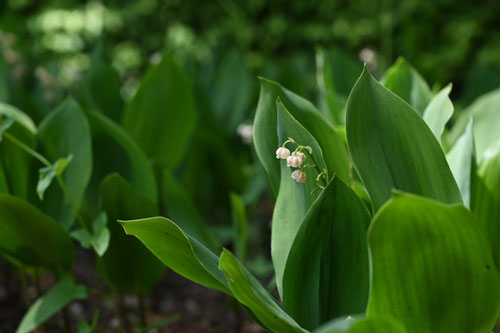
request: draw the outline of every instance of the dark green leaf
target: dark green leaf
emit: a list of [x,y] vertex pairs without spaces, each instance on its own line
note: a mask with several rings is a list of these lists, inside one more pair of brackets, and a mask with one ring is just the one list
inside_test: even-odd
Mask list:
[[87,298],[85,286],[75,285],[71,278],[65,278],[53,287],[44,295],[32,304],[23,318],[16,331],[16,333],[26,333],[31,332],[72,301]]
[[108,282],[122,290],[129,292],[142,293],[148,292],[162,276],[165,270],[164,265],[156,258],[136,239],[126,236],[117,220],[122,219],[133,219],[157,215],[157,208],[150,200],[138,192],[127,182],[115,173],[104,179],[100,187],[102,202],[102,210],[106,212],[109,221],[108,226],[110,237],[108,249],[102,257],[98,259],[98,266]]
[[459,189],[448,165],[440,145],[422,118],[402,100],[385,88],[374,79],[365,68],[363,73],[354,87],[347,103],[347,137],[349,150],[355,166],[370,196],[376,211],[389,199],[393,188],[425,196],[447,203],[456,203],[462,201]]
[[4,194],[0,194],[0,251],[27,265],[34,266],[42,266],[50,269],[55,272],[59,272],[63,270],[69,270],[72,266],[74,255],[73,243],[68,233],[62,229],[58,223],[27,202],[16,197]]
[[255,316],[266,328],[272,332],[307,332],[296,323],[281,307],[277,302],[265,289],[255,277],[245,269],[237,259],[228,251],[224,249],[220,258],[220,266],[228,280],[232,292],[235,298],[251,310]]
[[490,332],[498,316],[500,309],[500,275],[493,259],[489,245],[477,218],[461,205],[448,205],[413,195],[400,193],[386,204],[375,216],[370,227],[368,237],[371,262],[371,292],[367,312],[367,316],[390,316],[402,322],[409,332]]
[[149,70],[142,82],[136,94],[128,105],[123,118],[124,127],[144,150],[147,156],[171,169],[176,166],[184,154],[187,142],[195,125],[195,107],[193,95],[188,77],[181,67],[176,63],[170,55],[166,54],[160,63]]
[[59,187],[52,187],[48,188],[41,203],[42,209],[59,222],[67,230],[72,226],[76,215],[75,209],[79,208],[87,185],[90,179],[92,170],[92,151],[90,130],[87,120],[80,107],[74,100],[68,99],[63,104],[44,119],[39,128],[37,138],[42,154],[50,161],[54,161],[72,154],[73,158],[61,178],[73,203],[69,202]]
[[0,116],[0,143],[2,140],[2,134],[14,124],[14,118],[10,117],[4,118],[3,120]]

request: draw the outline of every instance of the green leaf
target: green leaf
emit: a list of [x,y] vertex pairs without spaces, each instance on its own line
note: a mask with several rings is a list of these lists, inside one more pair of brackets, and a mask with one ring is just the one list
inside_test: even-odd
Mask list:
[[50,185],[55,177],[61,175],[64,171],[73,158],[72,153],[66,158],[61,158],[56,161],[52,166],[44,167],[39,169],[39,179],[37,185],[37,193],[40,200],[43,201],[44,193]]
[[96,328],[99,316],[99,310],[97,310],[94,315],[92,319],[92,321],[90,325],[85,321],[82,321],[78,323],[77,333],[92,333],[95,329]]
[[32,134],[35,134],[37,130],[35,125],[31,118],[26,114],[20,110],[13,106],[5,103],[0,102],[0,115],[4,116],[7,118],[12,118],[19,124],[27,130]]
[[124,219],[134,219],[158,214],[156,206],[147,198],[138,192],[125,180],[116,174],[111,174],[102,181],[100,188],[102,207],[109,220],[108,227],[110,234],[109,247],[102,257],[98,258],[98,268],[109,283],[126,292],[141,293],[147,293],[164,274],[165,266],[156,258],[136,239],[126,236],[117,220]]
[[234,236],[234,246],[236,255],[241,261],[245,260],[247,251],[248,243],[248,222],[246,214],[246,209],[245,204],[242,199],[238,194],[234,193],[230,193],[231,211],[232,221]]
[[29,266],[42,266],[50,269],[54,272],[58,273],[62,271],[71,269],[74,257],[74,252],[73,243],[67,232],[55,221],[27,202],[19,198],[5,194],[0,194],[0,252],[4,253]]
[[387,88],[393,92],[409,104],[422,116],[426,107],[432,99],[432,93],[428,85],[422,77],[404,58],[400,57],[393,66],[389,68],[382,81],[384,82],[386,88]]
[[391,196],[391,189],[395,188],[404,191],[424,196],[447,203],[453,203],[462,202],[460,192],[440,145],[422,118],[402,100],[385,88],[374,79],[365,68],[361,76],[352,91],[347,104],[347,138],[349,150],[355,167],[369,194],[376,212]]
[[2,140],[2,134],[14,124],[14,118],[10,117],[3,119],[0,116],[0,143]]
[[138,220],[120,221],[127,234],[136,236],[140,241],[168,267],[179,274],[195,282],[207,287],[216,289],[231,295],[227,281],[223,273],[218,267],[218,257],[212,252],[192,237],[184,232],[175,223],[168,219],[161,217],[153,217]]
[[453,105],[449,97],[449,92],[450,94],[453,85],[449,84],[434,96],[433,98],[427,106],[423,114],[423,118],[424,120],[432,131],[438,141],[441,142],[441,137],[444,131],[445,126],[448,121],[452,117],[454,109]]
[[368,255],[366,240],[366,236],[371,217],[363,202],[352,190],[335,176],[308,211],[295,238],[287,260],[283,278],[283,303],[286,310],[302,327],[312,330],[331,319],[351,313],[361,313],[365,311],[368,298],[369,278]]
[[161,188],[163,206],[167,214],[171,219],[175,220],[178,226],[185,232],[200,242],[209,249],[214,252],[219,252],[221,247],[207,226],[203,221],[188,194],[182,186],[173,176],[168,169],[164,168],[162,171]]
[[[278,291],[282,296],[282,279],[287,258],[294,239],[308,208],[314,201],[318,195],[317,191],[312,193],[317,185],[314,180],[318,174],[317,170],[312,168],[306,168],[305,171],[309,180],[304,184],[298,183],[291,178],[292,168],[288,167],[286,160],[277,160],[273,151],[274,164],[281,166],[281,181],[272,219],[271,248],[271,253],[276,275],[276,280]],[[312,147],[312,154],[305,152],[307,159],[305,163],[311,163],[317,165],[320,170],[325,166],[322,155],[321,149],[316,141],[312,136],[287,110],[280,100],[277,101],[278,138],[280,145],[290,137],[294,139],[298,144]],[[289,148],[293,151],[297,145],[288,144]]]
[[102,257],[106,251],[109,245],[110,235],[110,230],[106,227],[107,223],[107,217],[106,213],[102,212],[92,223],[92,233],[87,230],[83,229],[74,230],[70,234],[73,238],[79,241],[83,248],[89,248],[92,246],[97,254]]
[[376,317],[364,318],[364,316],[357,316],[353,317],[349,316],[346,318],[341,318],[335,319],[314,331],[313,333],[407,333],[406,329],[398,322],[391,318],[381,317]]
[[467,208],[470,208],[471,202],[471,182],[477,168],[474,147],[474,139],[472,118],[464,133],[455,144],[454,146],[446,156],[452,172],[459,187],[464,203]]
[[321,110],[337,125],[341,125],[345,124],[345,104],[350,91],[362,71],[362,65],[338,49],[327,51],[321,48],[317,48],[316,53],[316,78],[318,87],[320,94],[320,101],[322,106]]
[[276,134],[277,122],[277,118],[276,99],[279,97],[284,106],[289,112],[314,138],[322,149],[324,160],[330,175],[337,174],[343,181],[349,181],[349,167],[350,163],[346,148],[340,136],[336,131],[326,120],[318,110],[308,101],[286,89],[277,83],[263,78],[260,78],[261,86],[260,95],[254,122],[254,142],[257,155],[267,171],[274,193],[278,192],[280,180],[280,166],[276,163],[275,156],[275,151],[280,145]]
[[120,126],[101,113],[91,112],[87,114],[92,133],[92,141],[94,158],[95,162],[91,182],[87,194],[87,200],[94,200],[93,205],[97,207],[99,195],[98,190],[100,182],[110,173],[115,172],[131,183],[136,190],[153,202],[157,203],[157,188],[154,174],[150,163],[142,150],[127,132]]
[[39,326],[72,301],[75,300],[85,299],[87,296],[85,286],[77,285],[69,278],[65,278],[54,286],[45,294],[40,298],[36,300],[28,310],[18,327],[15,333],[27,333],[33,331]]
[[483,160],[480,165],[477,176],[474,178],[472,196],[471,209],[478,217],[485,230],[495,258],[498,267],[500,267],[500,247],[497,245],[500,238],[500,148],[500,140],[497,144],[485,152]]
[[223,271],[229,282],[229,285],[234,296],[238,301],[250,309],[258,320],[271,332],[307,332],[296,323],[281,307],[277,302],[265,289],[255,277],[245,269],[237,259],[228,251],[225,248],[221,254],[219,266]]
[[185,72],[173,59],[170,55],[166,54],[160,63],[150,69],[142,81],[138,91],[126,108],[123,118],[123,126],[139,144],[143,149],[148,157],[171,169],[176,166],[184,154],[187,142],[194,128],[196,115],[194,99],[189,80]]
[[[42,209],[59,222],[67,231],[73,225],[76,214],[73,207],[79,208],[92,172],[92,150],[90,130],[87,120],[80,107],[73,99],[67,99],[62,105],[46,117],[40,125],[37,137],[41,152],[50,162],[72,155],[73,159],[61,177],[72,200],[71,205],[59,187],[49,187],[44,195],[44,199],[41,203]],[[60,162],[60,167],[66,162]]]
[[500,114],[498,110],[500,106],[500,89],[497,89],[489,93],[481,96],[461,113],[450,133],[448,141],[455,142],[464,131],[468,123],[470,118],[473,118],[474,128],[473,126],[474,134],[475,148],[479,161],[488,148],[496,143],[500,138]]
[[373,219],[368,235],[371,263],[371,292],[367,312],[367,316],[390,316],[402,322],[409,332],[491,332],[500,310],[500,275],[493,259],[489,245],[476,217],[461,205],[447,205],[414,195],[399,193],[382,208]]

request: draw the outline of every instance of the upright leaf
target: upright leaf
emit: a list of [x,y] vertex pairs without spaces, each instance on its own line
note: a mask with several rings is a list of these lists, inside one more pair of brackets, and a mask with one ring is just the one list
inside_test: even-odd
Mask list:
[[388,316],[399,320],[409,332],[491,332],[500,310],[500,276],[491,253],[491,249],[476,217],[461,205],[446,205],[428,199],[407,194],[398,194],[385,205],[374,218],[370,227],[368,237],[371,259],[371,290],[367,313],[368,317],[375,316]]
[[223,273],[218,269],[218,257],[212,252],[186,233],[173,222],[171,220],[161,217],[154,217],[137,220],[120,221],[127,234],[135,236],[154,254],[167,266],[179,274],[209,288],[213,288],[226,293],[232,295],[227,281]]
[[335,177],[324,190],[308,211],[295,238],[287,260],[283,278],[283,304],[288,313],[303,327],[311,331],[331,319],[351,313],[361,313],[365,311],[368,298],[369,277],[368,266],[368,254],[366,240],[366,235],[370,219],[370,215],[361,199],[346,185],[339,179]]
[[72,225],[75,218],[75,209],[79,208],[87,185],[90,179],[92,170],[92,150],[90,130],[87,120],[80,107],[74,100],[68,99],[57,109],[44,119],[39,128],[37,139],[40,149],[47,159],[54,162],[61,158],[66,158],[70,155],[74,156],[62,176],[65,185],[72,202],[70,203],[59,187],[54,186],[47,189],[43,200],[40,204],[43,210],[58,221],[67,231]]
[[174,60],[170,55],[166,54],[160,63],[149,70],[142,82],[136,94],[127,106],[123,119],[123,126],[139,144],[150,158],[161,163],[168,168],[174,168],[184,154],[187,142],[195,125],[195,107],[193,95],[188,77],[184,71]]
[[376,212],[390,197],[392,188],[421,195],[447,203],[456,203],[462,201],[461,195],[440,145],[422,118],[402,100],[385,88],[374,79],[365,69],[352,91],[347,104],[347,141],[352,160],[372,200]]
[[389,68],[383,79],[385,86],[409,104],[422,116],[426,107],[432,99],[432,93],[428,85],[422,77],[404,58],[400,57],[393,66]]
[[15,333],[26,333],[31,332],[72,301],[75,300],[85,299],[87,296],[85,287],[80,285],[75,285],[73,281],[69,278],[65,278],[54,286],[45,294],[40,298],[35,301],[24,316]]
[[243,261],[246,257],[247,248],[248,244],[248,220],[247,220],[245,203],[239,195],[235,193],[231,193],[230,196],[232,221],[234,237],[234,244],[235,252],[238,258]]
[[236,299],[250,309],[258,320],[271,332],[299,332],[304,333],[308,332],[302,328],[285,312],[277,302],[265,289],[255,277],[245,269],[237,259],[228,251],[224,249],[220,258],[220,268],[228,279],[231,290]]
[[137,240],[126,236],[117,220],[122,219],[134,219],[157,214],[156,206],[147,198],[138,192],[127,182],[116,174],[112,174],[102,181],[100,188],[102,199],[102,208],[108,216],[110,236],[108,249],[102,257],[98,259],[99,269],[111,284],[127,292],[147,293],[162,276],[165,270],[164,265],[156,258]]
[[453,114],[454,108],[449,96],[452,86],[453,85],[449,84],[434,96],[433,98],[427,106],[423,114],[423,118],[424,120],[432,131],[439,142],[441,142],[441,138],[446,124],[449,120]]
[[33,266],[40,266],[48,268],[57,273],[71,269],[74,256],[74,250],[72,241],[68,233],[62,229],[58,223],[27,202],[19,198],[5,194],[0,194],[0,252],[8,255],[26,265]]
[[255,148],[258,156],[267,171],[274,192],[277,193],[279,188],[279,182],[280,168],[275,159],[275,152],[279,145],[276,133],[277,124],[276,99],[279,97],[284,106],[288,111],[315,139],[323,151],[323,157],[330,175],[337,174],[343,181],[349,181],[349,168],[350,162],[345,145],[340,136],[336,131],[310,102],[284,88],[276,82],[261,78],[261,87],[258,105],[254,121],[254,138]]

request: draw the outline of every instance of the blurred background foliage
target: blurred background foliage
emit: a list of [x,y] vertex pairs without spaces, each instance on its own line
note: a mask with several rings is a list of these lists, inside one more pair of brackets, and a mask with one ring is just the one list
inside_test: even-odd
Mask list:
[[[102,45],[102,57],[117,70],[123,83],[122,93],[127,100],[136,89],[138,80],[150,62],[157,62],[163,50],[171,50],[186,66],[203,70],[202,80],[209,87],[218,67],[222,62],[243,61],[249,73],[239,73],[242,79],[240,83],[256,90],[255,75],[261,75],[276,80],[298,93],[310,97],[315,90],[314,52],[317,45],[341,50],[354,59],[358,58],[362,50],[373,50],[377,65],[377,73],[382,73],[399,56],[405,57],[428,81],[442,87],[450,81],[454,82],[453,97],[468,103],[479,95],[500,85],[500,27],[498,23],[500,3],[494,0],[457,1],[331,0],[308,1],[260,0],[235,1],[131,0],[86,1],[66,0],[5,0],[0,3],[0,40],[5,60],[11,69],[11,78],[27,92],[38,91],[47,101],[58,100],[61,87],[70,89],[91,63],[90,58],[97,45]],[[37,90],[37,82],[53,88],[43,92]],[[234,51],[232,58],[225,56]]]

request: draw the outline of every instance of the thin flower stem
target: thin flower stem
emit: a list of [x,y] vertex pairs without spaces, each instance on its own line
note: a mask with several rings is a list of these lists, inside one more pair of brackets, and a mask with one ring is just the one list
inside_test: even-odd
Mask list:
[[25,269],[22,265],[19,269],[20,271],[20,278],[22,286],[23,292],[27,307],[29,308],[31,305],[31,299],[29,295]]

